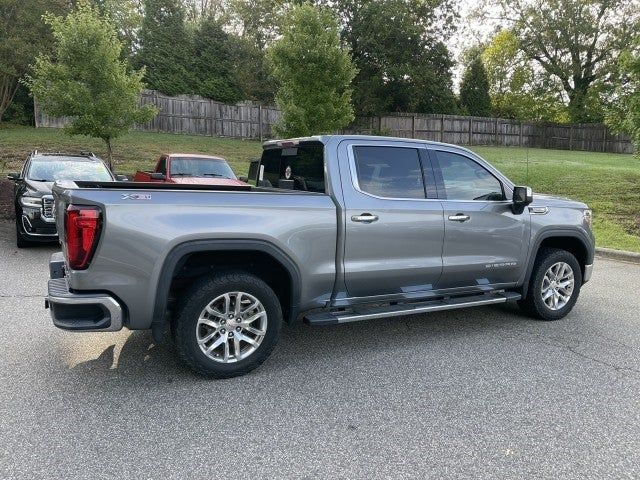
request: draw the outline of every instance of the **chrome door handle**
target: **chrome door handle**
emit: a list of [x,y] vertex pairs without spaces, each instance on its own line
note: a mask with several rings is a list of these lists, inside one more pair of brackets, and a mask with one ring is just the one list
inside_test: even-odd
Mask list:
[[462,214],[460,213],[455,215],[451,215],[447,218],[451,221],[464,222],[470,220],[470,216],[468,215]]
[[352,222],[370,223],[374,222],[378,220],[378,216],[368,213],[364,213],[360,215],[355,215],[351,217]]

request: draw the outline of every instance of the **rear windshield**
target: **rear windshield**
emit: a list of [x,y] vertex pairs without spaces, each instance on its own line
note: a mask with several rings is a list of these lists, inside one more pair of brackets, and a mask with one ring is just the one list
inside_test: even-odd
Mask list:
[[112,178],[106,166],[101,161],[82,158],[74,158],[63,157],[54,159],[32,159],[27,174],[27,178],[34,181],[53,182],[57,180],[90,181],[112,181]]
[[266,149],[263,153],[261,161],[262,179],[257,182],[259,186],[325,193],[324,162],[324,146],[320,143],[309,143],[290,147]]
[[236,179],[236,176],[226,161],[222,159],[212,159],[192,157],[175,157],[171,159],[171,176],[196,177],[214,177],[232,179]]

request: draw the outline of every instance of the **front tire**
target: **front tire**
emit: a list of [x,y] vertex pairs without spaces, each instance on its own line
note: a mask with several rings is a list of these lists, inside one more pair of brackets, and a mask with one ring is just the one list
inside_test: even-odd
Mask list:
[[576,257],[566,250],[550,248],[543,248],[538,252],[530,279],[527,297],[519,301],[519,305],[524,312],[535,318],[548,321],[557,320],[565,317],[572,309],[578,298],[582,284],[582,271]]
[[282,324],[282,313],[279,301],[272,289],[258,277],[242,272],[225,272],[199,280],[185,291],[178,307],[173,327],[176,348],[182,361],[198,374],[211,378],[228,378],[246,374],[263,363],[276,345]]

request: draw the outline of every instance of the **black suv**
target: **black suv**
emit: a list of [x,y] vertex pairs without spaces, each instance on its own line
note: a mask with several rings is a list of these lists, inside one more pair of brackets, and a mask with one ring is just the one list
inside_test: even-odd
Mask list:
[[16,243],[19,248],[31,246],[38,243],[49,242],[57,240],[57,234],[54,216],[52,189],[53,183],[57,180],[114,181],[118,179],[109,169],[103,161],[90,152],[82,152],[78,154],[56,153],[39,153],[35,151],[29,155],[20,173],[11,173],[6,177],[15,182],[15,191],[14,198],[16,222]]

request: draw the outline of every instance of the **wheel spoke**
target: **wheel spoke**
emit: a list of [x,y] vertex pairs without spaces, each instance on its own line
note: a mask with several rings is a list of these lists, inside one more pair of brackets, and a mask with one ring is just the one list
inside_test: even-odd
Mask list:
[[215,329],[218,328],[218,324],[215,322],[209,319],[204,318],[200,318],[198,321],[199,324],[203,324]]
[[236,336],[240,338],[239,339],[248,343],[252,345],[257,347],[259,344],[257,341],[250,337],[246,336],[239,332]]
[[242,292],[239,292],[236,297],[235,301],[235,305],[234,314],[237,317],[241,316],[240,315],[241,310]]
[[217,339],[206,349],[206,353],[209,354],[222,344],[225,343],[226,338],[222,335]]
[[209,304],[207,307],[205,307],[206,312],[210,315],[215,316],[219,318],[224,318],[224,314],[211,307]]
[[198,343],[202,345],[206,344],[209,340],[210,340],[216,335],[217,331],[213,331],[213,332],[198,340]]
[[227,316],[230,312],[231,314],[231,299],[230,294],[226,293],[228,294],[224,294],[224,300],[225,312],[224,312]]
[[223,358],[225,362],[229,360],[230,353],[229,342],[228,342],[225,337],[224,346],[224,356]]
[[236,360],[240,360],[242,358],[241,351],[240,338],[236,335],[234,338],[234,352]]
[[266,331],[255,328],[251,326],[246,326],[244,329],[244,330],[257,336],[262,336],[266,334]]

